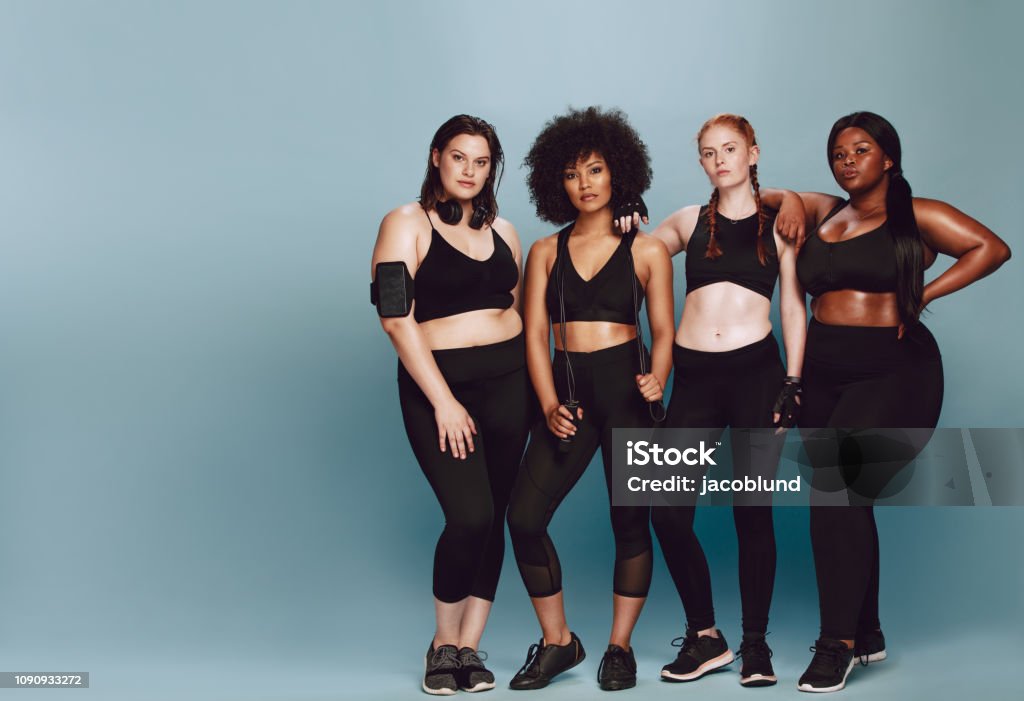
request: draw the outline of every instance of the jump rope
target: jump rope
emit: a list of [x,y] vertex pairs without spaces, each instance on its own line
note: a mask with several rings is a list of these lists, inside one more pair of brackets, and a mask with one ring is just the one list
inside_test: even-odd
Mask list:
[[[574,425],[577,420],[576,410],[580,405],[575,393],[576,385],[567,344],[566,320],[564,286],[565,268],[565,260],[568,255],[568,242],[572,231],[571,227],[567,232],[561,235],[557,252],[556,279],[558,289],[560,321],[560,334],[566,367],[568,398],[563,404],[570,411]],[[643,334],[639,316],[639,298],[634,260],[631,249],[637,231],[635,228],[623,234],[623,239],[619,244],[625,248],[633,301],[634,319],[640,374],[647,375],[647,365],[644,351]],[[648,403],[648,410],[653,422],[662,422],[666,417],[666,410],[661,399]],[[563,450],[568,450],[572,437],[560,439]]]

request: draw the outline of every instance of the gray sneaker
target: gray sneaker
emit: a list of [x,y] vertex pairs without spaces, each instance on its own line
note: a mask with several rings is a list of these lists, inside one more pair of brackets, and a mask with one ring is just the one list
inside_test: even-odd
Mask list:
[[435,649],[431,643],[425,659],[425,671],[422,686],[424,692],[433,695],[454,695],[459,688],[455,676],[460,667],[459,653],[456,647],[452,645],[442,645]]
[[487,657],[486,653],[480,653],[468,647],[463,647],[457,652],[460,666],[455,675],[459,689],[468,692],[478,692],[495,688],[495,679],[493,674],[484,666],[483,662]]

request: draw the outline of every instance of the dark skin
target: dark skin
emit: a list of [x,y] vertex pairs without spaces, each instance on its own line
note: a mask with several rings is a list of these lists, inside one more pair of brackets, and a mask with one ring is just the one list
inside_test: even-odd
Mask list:
[[[821,193],[799,193],[806,212],[805,225],[807,230],[829,243],[845,241],[872,232],[887,220],[886,199],[893,162],[876,141],[864,130],[854,127],[843,130],[837,135],[831,154],[832,171],[837,183],[849,194],[849,204],[837,213],[815,232],[819,222],[841,202],[841,198]],[[940,252],[956,258],[956,264],[923,288],[922,309],[934,300],[963,288],[996,270],[1010,257],[1010,248],[984,225],[944,202],[922,198],[913,198],[913,210],[921,235],[925,268],[930,266]],[[895,293],[875,293],[853,290],[836,290],[827,292],[812,300],[812,313],[821,323],[835,325],[898,327],[898,337],[903,337],[904,327],[900,320]],[[761,194],[764,201],[779,202],[797,197],[793,194],[776,190]],[[850,649],[854,646],[854,640],[842,640]]]
[[[946,203],[936,200],[914,197],[913,208],[922,240],[925,267],[929,267],[940,253],[956,258],[957,262],[923,289],[922,309],[936,299],[961,289],[995,271],[1010,257],[1010,250],[1006,243],[984,225]],[[851,127],[838,134],[832,149],[832,172],[838,184],[848,193],[850,202],[815,233],[826,242],[845,241],[870,232],[882,225],[887,220],[886,199],[893,162],[869,134],[860,128]],[[813,299],[811,307],[815,318],[824,324],[860,326],[899,327],[899,336],[903,335],[895,293],[876,293],[853,290],[834,290]],[[805,226],[810,232],[842,199],[821,193],[798,193],[806,211]],[[763,199],[780,203],[795,195],[778,191],[761,192]]]

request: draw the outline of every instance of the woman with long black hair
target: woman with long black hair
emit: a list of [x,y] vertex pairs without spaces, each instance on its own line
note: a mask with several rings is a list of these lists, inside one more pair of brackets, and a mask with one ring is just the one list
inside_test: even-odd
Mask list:
[[514,226],[497,216],[495,185],[504,156],[493,126],[478,118],[460,114],[441,125],[431,141],[420,200],[393,210],[382,220],[372,262],[382,323],[398,354],[398,387],[405,426],[412,449],[444,512],[445,526],[435,549],[433,584],[437,628],[426,657],[423,691],[436,696],[494,688],[494,679],[476,652],[494,598],[504,553],[504,521],[508,500],[528,432],[532,398],[525,366],[525,352],[519,308],[521,249]]
[[[731,426],[733,476],[774,479],[784,438],[771,427],[792,427],[797,413],[806,324],[804,296],[796,277],[796,246],[780,232],[777,224],[787,218],[762,204],[757,172],[760,151],[753,127],[745,117],[722,113],[704,122],[697,135],[699,160],[714,189],[708,204],[684,207],[673,214],[654,231],[673,255],[686,250],[686,301],[675,341],[673,387],[666,428],[709,429],[708,444],[720,438],[723,427]],[[651,519],[686,613],[687,627],[677,659],[662,669],[665,681],[691,681],[734,660],[734,655],[715,624],[710,575],[705,553],[694,531],[695,504],[656,506]],[[775,575],[776,551],[770,495],[736,495],[733,512],[739,544],[739,567],[743,631],[741,685],[764,686],[777,683],[766,636]],[[787,361],[784,367],[769,317],[775,282],[780,281],[781,322]]]
[[[919,317],[927,305],[992,273],[1010,257],[1009,247],[987,227],[942,201],[914,198],[903,170],[901,143],[895,129],[885,118],[870,112],[855,112],[836,121],[828,137],[827,154],[834,178],[850,199],[817,193],[801,193],[810,234],[796,264],[801,284],[814,299],[805,352],[802,427],[815,475],[839,475],[846,489],[847,506],[825,505],[823,493],[812,495],[811,533],[819,595],[821,628],[813,659],[797,685],[802,691],[825,692],[841,690],[856,658],[865,663],[886,658],[885,643],[879,619],[879,546],[872,501],[898,471],[914,457],[905,450],[868,461],[867,456],[875,449],[870,432],[858,436],[856,429],[923,429],[926,438],[937,423],[943,398],[943,370],[938,345]],[[958,260],[925,286],[923,272],[941,252]],[[815,428],[835,429],[832,440],[823,437]]]
[[[600,448],[610,497],[612,464],[612,428],[651,427],[657,414],[649,405],[660,400],[671,366],[672,303],[671,264],[663,243],[651,237],[614,229],[612,210],[641,194],[650,186],[651,170],[646,147],[620,111],[589,108],[553,118],[536,138],[526,158],[532,199],[541,219],[566,227],[532,245],[527,264],[525,300],[526,345],[529,371],[544,417],[532,430],[530,443],[512,495],[508,518],[516,559],[544,636],[530,648],[525,664],[509,685],[514,689],[538,689],[584,659],[583,646],[565,621],[560,562],[546,530],[553,514]],[[651,578],[652,554],[648,507],[611,506],[611,519],[616,548],[613,588],[613,620],[609,643],[597,675],[602,690],[626,689],[636,684],[636,664],[629,639],[647,596]],[[651,354],[640,343],[638,316],[645,296],[652,335]],[[548,346],[553,330],[556,350],[553,361]]]

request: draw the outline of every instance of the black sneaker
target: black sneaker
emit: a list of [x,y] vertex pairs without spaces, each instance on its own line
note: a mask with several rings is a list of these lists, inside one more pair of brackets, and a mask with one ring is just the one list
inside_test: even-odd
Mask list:
[[685,636],[673,640],[672,645],[677,647],[677,641],[681,641],[678,645],[681,649],[675,661],[663,667],[661,674],[663,680],[673,682],[691,681],[699,678],[711,670],[730,664],[736,658],[719,630],[719,637],[698,636],[696,632],[688,629]]
[[597,677],[601,690],[621,690],[631,688],[636,685],[636,662],[632,648],[628,652],[616,644],[610,644],[607,649],[599,666]]
[[531,645],[528,652],[527,660],[511,681],[509,687],[514,690],[532,690],[546,687],[555,676],[572,668],[584,660],[585,652],[579,639],[575,633],[571,633],[571,641],[565,645],[544,644],[543,637],[539,643]]
[[459,689],[468,692],[478,692],[495,688],[495,676],[482,664],[486,657],[486,653],[480,653],[468,647],[463,647],[457,652],[460,666],[455,675]]
[[865,666],[870,663],[882,661],[886,659],[887,655],[885,648],[885,639],[881,630],[859,633],[856,635],[854,645],[854,655],[855,659]]
[[424,678],[422,684],[423,691],[432,695],[454,695],[459,688],[455,677],[460,665],[457,648],[453,645],[443,645],[435,649],[431,643],[426,656]]
[[809,666],[798,682],[798,690],[809,692],[831,692],[838,691],[844,688],[846,679],[854,665],[853,650],[848,648],[845,643],[839,640],[820,639],[809,649],[815,653]]
[[772,651],[766,642],[764,635],[753,633],[744,634],[739,653],[743,661],[740,681],[741,685],[751,687],[771,686],[776,684],[777,680],[771,663]]

